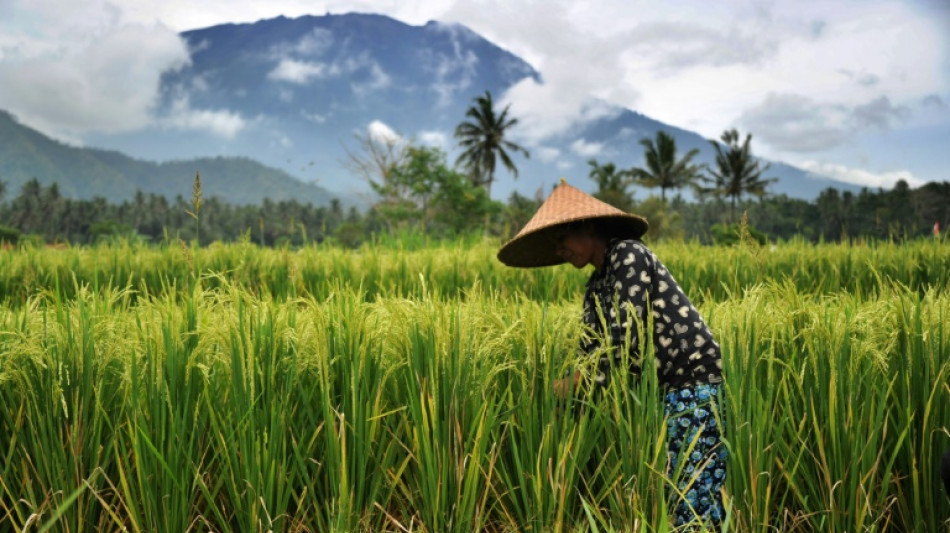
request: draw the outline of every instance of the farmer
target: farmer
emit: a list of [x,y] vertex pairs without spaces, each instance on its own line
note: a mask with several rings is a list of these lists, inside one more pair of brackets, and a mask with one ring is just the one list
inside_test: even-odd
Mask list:
[[[725,477],[726,450],[721,441],[722,422],[720,385],[722,381],[720,348],[703,319],[669,272],[651,250],[639,240],[649,226],[644,218],[618,210],[561,181],[523,229],[500,249],[498,257],[504,264],[515,267],[540,267],[569,262],[576,268],[594,267],[586,286],[583,317],[584,332],[579,349],[585,358],[598,358],[592,381],[596,388],[608,386],[611,369],[623,360],[632,361],[630,371],[639,376],[642,359],[638,353],[640,331],[651,331],[658,377],[665,392],[665,413],[668,417],[669,474],[674,472],[681,461],[685,461],[678,485],[685,498],[674,500],[674,524],[719,523],[723,517],[721,490]],[[576,371],[569,377],[558,381],[554,389],[561,398],[585,381],[582,371]],[[686,452],[698,433],[696,444],[687,457]]]

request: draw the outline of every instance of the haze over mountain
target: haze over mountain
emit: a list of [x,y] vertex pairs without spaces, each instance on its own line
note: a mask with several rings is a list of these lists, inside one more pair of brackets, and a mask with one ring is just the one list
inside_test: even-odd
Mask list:
[[[355,148],[354,134],[392,131],[406,138],[444,148],[453,162],[457,153],[452,133],[474,98],[489,90],[500,103],[506,91],[525,79],[543,83],[542,76],[527,63],[460,25],[432,22],[415,27],[381,15],[348,14],[262,20],[252,24],[229,24],[183,32],[191,53],[191,64],[163,75],[154,126],[129,133],[87,136],[87,144],[120,151],[140,159],[160,161],[219,156],[247,157],[282,170],[304,182],[315,183],[347,201],[368,191],[368,187],[345,168],[346,148]],[[701,150],[700,162],[711,162],[714,152],[708,140],[696,134],[604,102],[594,102],[590,113],[593,118],[577,129],[546,138],[542,146],[530,146],[532,158],[514,157],[520,174],[517,180],[501,169],[492,196],[504,200],[513,189],[528,195],[563,178],[590,191],[587,160],[593,157],[601,163],[613,162],[621,168],[642,164],[641,138],[653,138],[659,129],[675,135],[681,154],[694,147]],[[827,186],[853,190],[855,186],[815,176],[786,165],[774,164],[767,175],[780,178],[770,191],[811,200]],[[261,187],[260,198],[277,194],[275,188]],[[638,191],[640,200],[650,193]],[[511,132],[517,142],[517,128]]]

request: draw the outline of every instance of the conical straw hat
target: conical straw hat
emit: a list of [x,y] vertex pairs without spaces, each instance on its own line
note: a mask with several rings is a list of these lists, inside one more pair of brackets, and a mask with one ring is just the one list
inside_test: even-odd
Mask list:
[[606,233],[605,237],[640,238],[648,228],[648,221],[643,217],[625,212],[599,200],[568,184],[562,180],[561,184],[555,189],[525,226],[517,235],[502,246],[497,255],[498,259],[506,265],[516,267],[538,267],[555,265],[565,262],[556,252],[556,245],[553,240],[559,226],[572,222],[586,220],[599,220]]

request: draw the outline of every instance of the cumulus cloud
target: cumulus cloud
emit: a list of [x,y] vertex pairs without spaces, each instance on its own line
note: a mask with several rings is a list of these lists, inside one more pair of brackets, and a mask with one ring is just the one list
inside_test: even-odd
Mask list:
[[159,119],[159,125],[166,128],[184,130],[204,131],[225,139],[232,139],[247,126],[247,122],[239,114],[225,110],[192,109],[187,98],[181,98],[174,101],[168,114]]
[[807,160],[796,164],[800,167],[811,173],[832,178],[838,181],[871,188],[878,188],[891,189],[899,180],[903,180],[913,187],[918,187],[925,184],[925,180],[918,179],[909,170],[900,170],[880,173],[876,173],[861,169],[848,167],[844,165]]
[[759,104],[745,111],[739,119],[740,123],[773,148],[795,152],[810,152],[827,150],[850,140],[857,132],[869,128],[887,129],[911,117],[911,111],[907,106],[895,105],[885,96],[875,98],[863,104],[853,105],[822,103],[798,94],[779,94],[771,93]]
[[603,143],[589,142],[582,138],[573,142],[570,147],[573,152],[582,157],[593,157],[599,155],[603,149]]
[[394,144],[403,142],[403,138],[389,126],[383,122],[378,120],[374,120],[367,126],[367,133],[370,139],[377,142]]
[[444,149],[448,146],[448,138],[446,134],[440,131],[422,131],[419,135],[419,142],[426,145]]
[[316,63],[285,58],[280,60],[277,66],[268,73],[267,77],[274,80],[290,82],[296,84],[305,84],[315,78],[320,78],[328,76],[328,70],[327,66],[321,63]]
[[[105,3],[87,5],[88,13],[75,13],[75,20],[65,19],[63,13],[43,2],[19,5],[21,20],[30,20],[33,24],[15,25],[0,23],[0,34],[4,34],[3,45],[6,51],[0,59],[0,100],[5,108],[17,114],[23,122],[54,136],[82,135],[87,132],[113,133],[134,130],[150,124],[152,108],[157,101],[161,72],[185,66],[189,60],[185,44],[175,32],[162,25],[121,24],[114,8]],[[63,11],[73,12],[71,5],[62,7]]]

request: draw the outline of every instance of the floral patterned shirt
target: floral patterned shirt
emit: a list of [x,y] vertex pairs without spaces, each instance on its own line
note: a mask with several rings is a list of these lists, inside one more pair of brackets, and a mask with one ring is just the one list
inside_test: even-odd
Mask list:
[[607,386],[610,369],[622,362],[624,351],[628,356],[629,370],[638,376],[642,365],[640,333],[652,327],[652,341],[660,383],[671,390],[706,383],[721,383],[721,351],[708,326],[669,272],[651,250],[640,241],[615,239],[608,242],[603,265],[590,276],[584,298],[584,315],[585,333],[581,340],[581,352],[600,358],[594,380],[600,386]]

